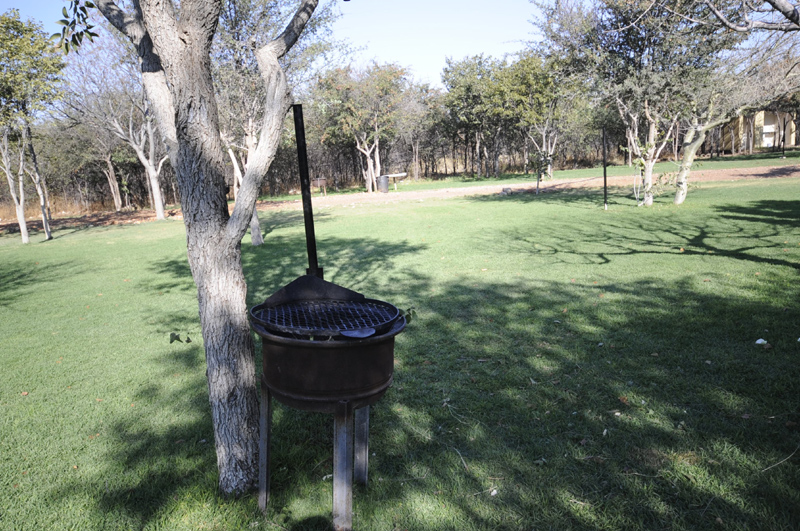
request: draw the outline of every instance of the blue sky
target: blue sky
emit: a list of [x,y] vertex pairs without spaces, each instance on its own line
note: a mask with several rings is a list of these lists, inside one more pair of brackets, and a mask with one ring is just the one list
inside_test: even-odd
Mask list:
[[[356,57],[359,62],[365,64],[372,60],[380,62],[394,62],[411,69],[416,80],[440,85],[440,74],[447,57],[458,59],[483,53],[497,58],[522,50],[526,42],[533,39],[533,27],[530,21],[534,15],[534,6],[527,0],[352,0],[339,2],[343,15],[334,28],[335,35],[362,49]],[[54,33],[61,29],[54,23],[60,16],[61,7],[68,3],[63,0],[0,0],[0,13],[12,8],[18,8],[23,18],[31,18],[42,22],[47,32]]]

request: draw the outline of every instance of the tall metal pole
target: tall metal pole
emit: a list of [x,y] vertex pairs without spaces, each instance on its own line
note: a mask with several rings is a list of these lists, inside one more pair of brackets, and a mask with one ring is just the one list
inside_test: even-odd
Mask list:
[[604,188],[604,210],[608,210],[607,191],[607,165],[606,142],[606,128],[607,127],[603,126],[602,131],[602,139],[603,161],[603,166]]
[[306,239],[309,267],[307,270],[307,274],[323,278],[323,270],[318,265],[316,244],[311,199],[311,193],[307,154],[302,106],[299,103],[292,106],[293,110],[297,147],[302,198],[305,226]]
[[785,158],[786,135],[786,130],[787,122],[786,118],[784,118],[783,124],[783,128],[782,149],[782,158]]

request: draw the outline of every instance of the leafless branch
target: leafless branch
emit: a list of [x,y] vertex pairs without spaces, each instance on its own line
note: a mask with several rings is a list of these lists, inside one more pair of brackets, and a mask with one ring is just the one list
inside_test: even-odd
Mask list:
[[287,53],[299,38],[307,23],[317,6],[319,0],[304,0],[300,7],[281,35],[272,41],[267,45],[277,58],[280,58]]

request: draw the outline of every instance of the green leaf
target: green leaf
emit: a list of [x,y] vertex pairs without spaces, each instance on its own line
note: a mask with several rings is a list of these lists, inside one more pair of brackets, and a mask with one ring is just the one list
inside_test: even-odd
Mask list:
[[71,21],[62,19],[57,21],[57,24],[64,26],[67,26],[71,23],[69,22]]
[[69,16],[68,12],[66,8],[67,7],[62,7],[62,13],[65,18],[68,18]]
[[88,1],[86,1],[84,5],[88,8],[94,8],[96,7],[92,2]]

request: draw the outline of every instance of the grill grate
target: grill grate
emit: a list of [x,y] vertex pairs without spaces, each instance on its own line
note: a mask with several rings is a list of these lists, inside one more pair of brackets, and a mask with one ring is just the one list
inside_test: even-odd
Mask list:
[[377,330],[391,325],[400,316],[397,308],[385,302],[367,299],[356,301],[322,300],[295,301],[270,307],[261,307],[253,316],[267,328],[286,333],[301,335],[325,335],[332,336],[353,331],[368,329]]

